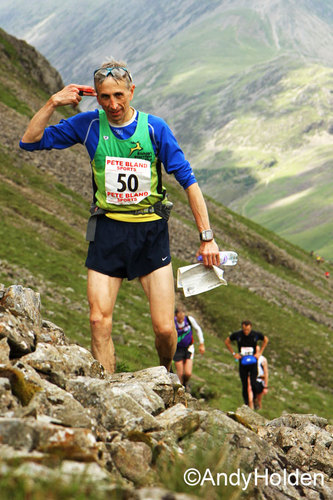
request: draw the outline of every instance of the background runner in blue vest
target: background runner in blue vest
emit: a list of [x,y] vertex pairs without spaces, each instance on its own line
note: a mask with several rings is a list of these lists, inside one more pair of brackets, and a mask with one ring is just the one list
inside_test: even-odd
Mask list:
[[[226,346],[235,358],[239,360],[239,373],[242,385],[242,393],[245,405],[249,405],[248,392],[248,376],[250,379],[254,400],[256,397],[256,382],[258,370],[257,363],[249,364],[242,364],[242,357],[249,356],[254,356],[258,360],[262,354],[268,342],[268,337],[259,332],[252,330],[252,323],[248,320],[244,320],[241,325],[242,329],[231,334],[225,341]],[[238,353],[234,353],[231,342],[236,341],[238,345]],[[257,349],[257,342],[262,340],[262,345],[260,349]]]
[[185,389],[188,389],[188,383],[192,374],[194,353],[194,349],[193,328],[196,332],[199,340],[199,350],[200,354],[204,354],[205,350],[203,333],[201,328],[193,317],[186,314],[185,308],[181,306],[178,306],[175,311],[175,324],[178,338],[177,341],[177,347],[174,359],[176,369],[180,382],[184,385]]
[[[86,147],[92,164],[94,201],[97,207],[108,210],[107,214],[93,217],[97,222],[94,241],[90,240],[86,265],[88,269],[88,294],[93,355],[111,373],[115,371],[115,352],[111,335],[113,311],[119,289],[124,278],[131,279],[138,277],[149,301],[152,322],[160,364],[170,369],[177,342],[177,336],[174,321],[174,285],[170,254],[167,220],[155,212],[155,202],[166,200],[161,177],[161,163],[166,172],[174,175],[186,192],[199,234],[201,243],[197,255],[202,255],[205,266],[219,265],[219,250],[211,231],[206,204],[192,170],[168,125],[160,118],[136,111],[131,105],[135,87],[131,75],[124,62],[111,59],[94,72],[94,88],[84,85],[70,84],[50,97],[45,105],[32,118],[19,145],[28,151],[57,148],[62,150],[78,143]],[[101,109],[80,113],[53,126],[47,126],[52,115],[57,108],[68,105],[77,106],[81,100],[81,94],[96,96]],[[137,166],[132,164],[133,159],[140,159]],[[126,143],[129,151],[124,153]]]

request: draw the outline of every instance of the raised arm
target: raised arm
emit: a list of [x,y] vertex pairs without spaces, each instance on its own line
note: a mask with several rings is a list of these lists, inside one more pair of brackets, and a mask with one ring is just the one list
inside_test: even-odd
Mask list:
[[80,91],[88,91],[90,95],[94,95],[90,93],[92,90],[95,96],[95,92],[92,87],[81,85],[69,84],[60,91],[51,96],[44,106],[33,116],[22,138],[22,142],[27,143],[33,143],[38,142],[43,138],[44,131],[47,126],[52,115],[57,107],[68,105],[77,106],[82,98],[79,94]]
[[[197,183],[192,183],[186,190],[189,202],[199,233],[210,228],[209,218],[206,204],[200,188]],[[220,265],[219,249],[214,239],[206,242],[202,240],[197,254],[197,256],[201,255],[203,259],[203,263],[205,266]]]

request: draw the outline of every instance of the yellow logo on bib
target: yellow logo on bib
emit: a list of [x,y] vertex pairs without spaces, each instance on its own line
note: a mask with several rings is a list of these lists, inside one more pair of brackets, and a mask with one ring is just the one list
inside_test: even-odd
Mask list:
[[130,153],[129,156],[131,156],[131,154],[135,151],[139,151],[143,149],[140,145],[140,143],[138,142],[136,142],[136,146],[135,147],[130,149]]

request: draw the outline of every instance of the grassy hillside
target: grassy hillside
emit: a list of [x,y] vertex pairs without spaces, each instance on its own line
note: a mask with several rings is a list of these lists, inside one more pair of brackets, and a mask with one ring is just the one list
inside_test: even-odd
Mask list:
[[[239,327],[241,320],[247,317],[253,320],[254,328],[268,335],[270,342],[266,352],[270,367],[270,392],[264,401],[263,415],[273,419],[284,411],[312,413],[331,418],[333,407],[333,383],[330,365],[333,354],[332,339],[333,321],[332,282],[324,277],[324,270],[333,270],[327,263],[318,266],[308,253],[282,239],[272,232],[229,210],[212,199],[207,199],[211,221],[221,248],[236,250],[240,256],[237,268],[224,272],[229,285],[187,300],[177,291],[177,300],[183,302],[204,329],[207,351],[203,357],[196,353],[192,390],[195,395],[206,398],[206,403],[224,410],[233,410],[242,403],[237,365],[224,346],[224,338]],[[88,212],[90,176],[87,157],[82,147],[71,151],[38,153],[30,154],[19,150],[18,141],[29,119],[20,104],[28,102],[32,113],[41,100],[27,81],[19,81],[20,67],[11,66],[13,101],[0,103],[2,135],[0,141],[2,161],[0,167],[0,207],[2,218],[0,229],[0,281],[7,286],[16,283],[31,287],[41,293],[43,317],[61,326],[70,338],[89,348],[90,340],[86,294],[86,271],[84,265],[87,243],[83,240]],[[147,302],[138,281],[123,284],[116,307],[114,322],[114,335],[119,370],[134,370],[158,364]],[[175,204],[170,226],[174,271],[181,265],[192,262],[198,246],[197,232],[183,191],[167,178],[170,197]],[[10,68],[11,60],[7,53],[2,62]]]
[[[262,224],[309,251],[313,250],[326,259],[333,259],[333,246],[329,236],[332,232],[332,207],[331,196],[326,196],[326,192],[332,192],[331,175],[333,161],[332,144],[332,71],[330,67],[314,64],[301,64],[289,58],[279,57],[271,61],[254,64],[250,70],[226,78],[224,65],[218,71],[214,60],[187,73],[180,72],[169,87],[162,88],[165,104],[159,104],[163,112],[170,108],[175,128],[181,130],[180,139],[187,149],[197,176],[205,192],[234,210]],[[199,74],[202,78],[206,75],[206,84],[199,84],[200,91],[194,92],[190,99],[186,98],[189,86],[197,85]],[[160,100],[160,91],[154,87],[143,99],[144,105],[154,95]],[[300,208],[307,207],[311,217],[299,218]],[[264,57],[263,53],[255,50],[255,55]],[[288,225],[284,218],[288,212]]]
[[[333,163],[332,140],[332,126],[333,122],[331,89],[332,83],[332,69],[314,65],[295,69],[283,77],[270,88],[271,94],[261,88],[261,95],[241,113],[236,113],[227,125],[216,134],[210,145],[214,155],[210,161],[208,152],[201,157],[208,167],[200,170],[198,175],[211,195],[228,203],[233,209],[279,233],[291,241],[330,259],[333,255],[333,248],[330,236],[332,232],[332,167]],[[242,81],[238,96],[245,85]],[[216,182],[219,177],[222,183]]]

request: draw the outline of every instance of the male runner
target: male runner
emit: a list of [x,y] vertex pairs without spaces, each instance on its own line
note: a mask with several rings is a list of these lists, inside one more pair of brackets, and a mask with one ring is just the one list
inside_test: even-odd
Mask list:
[[[135,87],[125,63],[111,59],[94,72],[94,88],[82,85],[70,84],[49,98],[47,102],[32,118],[20,143],[21,147],[29,151],[55,148],[63,149],[79,143],[85,146],[90,157],[92,167],[94,203],[87,235],[90,241],[86,265],[88,269],[88,294],[93,355],[112,374],[115,370],[115,352],[111,336],[113,311],[119,289],[124,278],[131,279],[138,277],[149,301],[156,346],[161,364],[169,370],[176,347],[177,336],[174,324],[174,286],[169,245],[167,220],[168,210],[166,196],[161,177],[161,163],[168,174],[173,173],[186,192],[200,236],[201,243],[197,254],[202,255],[204,266],[219,265],[218,247],[214,240],[204,199],[191,168],[170,129],[162,119],[136,110],[131,105]],[[54,126],[47,126],[51,116],[58,107],[68,105],[77,106],[81,100],[81,94],[95,96],[102,109],[80,113]]]
[[[268,337],[259,332],[252,330],[252,323],[248,320],[244,320],[241,325],[243,329],[233,333],[224,341],[227,348],[232,354],[234,358],[239,360],[239,373],[242,384],[242,393],[245,405],[249,405],[248,390],[248,377],[250,377],[251,386],[254,400],[256,399],[256,380],[258,371],[257,362],[250,364],[242,364],[242,357],[254,356],[258,360],[262,354],[268,342]],[[235,353],[231,345],[231,341],[237,341],[239,353]],[[257,349],[257,341],[262,341],[261,349]]]

